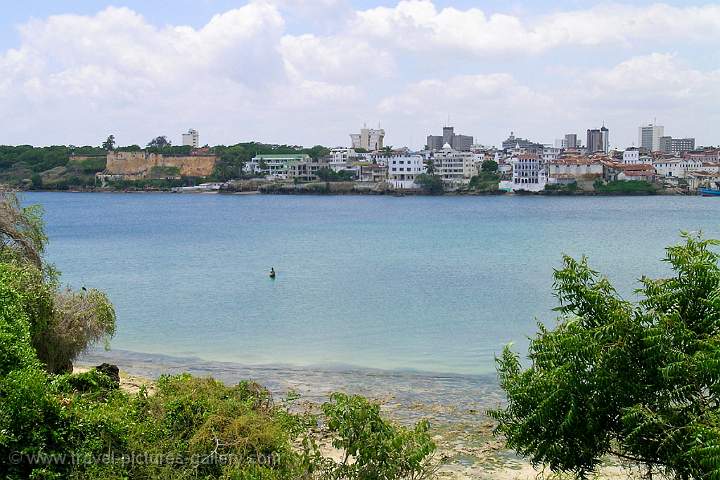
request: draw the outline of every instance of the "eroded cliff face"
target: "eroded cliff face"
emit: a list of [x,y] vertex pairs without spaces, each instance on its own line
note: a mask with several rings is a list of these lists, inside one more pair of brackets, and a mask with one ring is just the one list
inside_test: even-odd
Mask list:
[[164,154],[140,152],[108,152],[106,173],[113,175],[123,175],[138,178],[145,178],[153,167],[178,167],[182,176],[202,177],[209,176],[212,172],[217,161],[217,156],[209,155],[165,156]]

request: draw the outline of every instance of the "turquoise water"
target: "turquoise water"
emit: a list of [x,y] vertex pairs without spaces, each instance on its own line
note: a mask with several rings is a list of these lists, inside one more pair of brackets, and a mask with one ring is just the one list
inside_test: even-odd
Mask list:
[[[118,332],[111,345],[116,349],[250,364],[341,365],[398,370],[482,374],[494,371],[493,357],[510,341],[523,352],[538,320],[553,323],[552,269],[560,264],[561,254],[587,254],[595,268],[605,272],[629,298],[640,274],[667,274],[667,267],[659,262],[665,246],[678,240],[679,230],[699,230],[720,238],[720,200],[698,197],[618,197],[614,198],[482,197],[248,196],[153,194],[25,193],[23,202],[43,204],[50,240],[48,256],[63,273],[63,281],[77,287],[96,287],[109,293],[118,313]],[[279,274],[274,282],[266,274],[272,265]]]

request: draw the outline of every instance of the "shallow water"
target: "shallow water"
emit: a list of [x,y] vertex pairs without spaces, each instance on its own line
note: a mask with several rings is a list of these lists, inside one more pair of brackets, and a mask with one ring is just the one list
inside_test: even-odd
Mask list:
[[[50,240],[48,256],[63,273],[63,280],[75,286],[95,287],[107,291],[118,312],[118,332],[112,343],[114,349],[245,365],[350,366],[372,369],[492,375],[495,355],[510,341],[523,353],[537,320],[553,323],[552,269],[560,264],[561,254],[588,255],[593,266],[606,273],[629,298],[641,274],[662,275],[669,271],[660,261],[665,246],[678,240],[679,230],[701,230],[718,238],[719,199],[695,197],[443,197],[298,196],[59,193],[25,193],[24,202],[44,205]],[[279,273],[273,282],[267,274],[271,266]]]

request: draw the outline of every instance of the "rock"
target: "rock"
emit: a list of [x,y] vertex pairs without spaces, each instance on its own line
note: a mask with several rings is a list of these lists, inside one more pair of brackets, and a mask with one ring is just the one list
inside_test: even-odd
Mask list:
[[106,363],[104,363],[95,367],[95,370],[106,375],[111,379],[112,379],[116,387],[119,388],[120,384],[120,380],[119,369],[117,365],[113,365]]

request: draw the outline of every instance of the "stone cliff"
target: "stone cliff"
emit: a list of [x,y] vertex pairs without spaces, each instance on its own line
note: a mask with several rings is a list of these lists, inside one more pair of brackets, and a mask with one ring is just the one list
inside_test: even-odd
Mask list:
[[188,155],[184,156],[168,155],[139,151],[135,152],[108,152],[106,174],[113,175],[121,175],[131,179],[138,179],[145,178],[153,167],[177,167],[180,171],[180,175],[192,177],[206,177],[212,173],[217,161],[217,155]]

